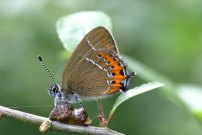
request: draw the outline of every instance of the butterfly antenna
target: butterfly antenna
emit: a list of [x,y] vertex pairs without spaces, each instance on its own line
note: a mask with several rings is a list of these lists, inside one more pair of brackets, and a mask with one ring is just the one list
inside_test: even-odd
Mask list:
[[53,82],[56,84],[56,83],[51,73],[48,69],[43,61],[41,56],[39,55],[38,54],[38,58],[42,65],[48,73]]

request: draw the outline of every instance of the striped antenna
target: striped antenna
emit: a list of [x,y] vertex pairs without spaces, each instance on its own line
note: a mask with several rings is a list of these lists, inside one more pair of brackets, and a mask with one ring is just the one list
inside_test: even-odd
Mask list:
[[41,56],[39,55],[38,54],[38,58],[42,65],[48,73],[53,82],[56,84],[56,83],[51,73],[47,68],[44,62],[43,61]]

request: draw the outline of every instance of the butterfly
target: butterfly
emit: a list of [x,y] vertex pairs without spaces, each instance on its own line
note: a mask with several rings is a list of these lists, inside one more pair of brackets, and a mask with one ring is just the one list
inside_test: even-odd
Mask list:
[[[134,77],[134,72],[129,72],[126,64],[123,60],[119,53],[118,48],[114,39],[112,35],[105,27],[100,26],[95,28],[86,34],[79,44],[66,64],[63,72],[61,82],[60,84],[56,84],[50,72],[47,68],[42,60],[41,56],[38,57],[44,67],[49,74],[54,83],[48,90],[49,94],[54,97],[54,101],[55,107],[51,113],[50,116],[51,119],[64,122],[64,121],[70,124],[86,125],[86,121],[88,118],[87,112],[82,107],[81,100],[96,99],[98,100],[98,105],[99,117],[101,126],[106,126],[112,118],[110,117],[106,120],[103,113],[101,102],[100,98],[107,97],[115,93],[122,92],[126,92],[130,79]],[[83,113],[83,111],[80,111],[79,116],[74,117],[74,112],[78,110],[71,107],[66,106],[72,106],[73,102],[78,102],[82,108],[80,109],[87,113]],[[65,121],[69,118],[71,122]]]
[[123,60],[119,53],[118,48],[114,39],[112,35],[105,27],[100,26],[95,28],[86,34],[79,44],[66,64],[62,75],[61,84],[53,84],[49,90],[49,93],[55,97],[59,91],[60,98],[58,99],[63,99],[72,102],[89,99],[94,99],[106,97],[115,93],[123,91],[126,91],[130,80],[134,76],[134,72],[129,72],[126,64]]

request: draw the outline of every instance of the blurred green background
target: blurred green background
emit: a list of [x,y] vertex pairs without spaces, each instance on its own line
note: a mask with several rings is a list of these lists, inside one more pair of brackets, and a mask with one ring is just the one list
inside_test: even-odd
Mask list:
[[[171,93],[178,98],[176,86],[183,84],[195,86],[201,91],[202,77],[202,0],[171,0],[167,1],[157,0],[127,0],[123,1],[119,0],[110,1],[104,0],[59,0],[55,1],[51,0],[0,0],[0,85],[1,89],[0,100],[0,105],[11,107],[19,106],[18,110],[20,110],[39,115],[48,116],[53,107],[53,99],[47,93],[47,89],[52,83],[48,75],[42,67],[36,56],[40,53],[43,57],[45,62],[57,81],[59,82],[64,65],[67,61],[61,58],[61,53],[64,49],[57,35],[55,25],[57,20],[62,16],[80,11],[93,10],[99,10],[105,12],[111,17],[113,29],[113,33],[121,53],[129,56],[135,60],[140,62],[158,72],[152,72],[165,75],[175,86],[169,88],[169,92],[164,92],[160,89],[146,93],[131,99],[121,105],[115,113],[115,114],[108,128],[130,135],[202,135],[202,129],[201,120],[193,114],[192,110],[182,101],[174,100],[169,93]],[[0,135],[22,134],[28,134],[32,135],[41,134],[36,126],[14,120],[4,119],[0,122]],[[85,102],[84,106],[89,113],[91,117],[97,116],[97,107],[96,102]],[[114,96],[103,101],[104,109],[107,115],[111,108],[117,96]],[[130,86],[132,88],[148,81],[142,78],[140,73],[137,72],[137,76],[131,81]],[[98,119],[95,119],[93,125],[98,126]],[[46,134],[62,134],[55,132],[49,132]],[[42,106],[38,107],[19,107],[21,106]],[[160,79],[152,81],[164,81]],[[202,105],[199,101],[197,104]]]

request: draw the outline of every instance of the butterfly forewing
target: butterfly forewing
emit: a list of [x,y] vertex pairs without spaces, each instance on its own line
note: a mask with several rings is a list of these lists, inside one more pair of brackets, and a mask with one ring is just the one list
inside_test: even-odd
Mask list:
[[65,69],[63,74],[70,70],[71,72],[72,68],[74,68],[77,63],[90,55],[92,51],[97,50],[95,51],[102,50],[109,50],[113,51],[113,52],[118,54],[118,50],[116,46],[116,44],[113,38],[113,37],[107,29],[103,27],[97,27],[89,32],[82,40],[77,47],[73,53],[68,63],[66,64]]
[[[66,93],[75,93],[82,98],[86,98],[102,96],[106,94],[110,94],[119,90],[121,86],[121,81],[126,78],[119,78],[118,83],[114,82],[114,75],[116,74],[111,72],[117,71],[116,75],[126,66],[121,63],[123,63],[118,53],[118,49],[114,40],[112,36],[108,30],[103,27],[97,27],[88,33],[82,40],[76,49],[73,53],[70,59],[66,65],[62,75],[62,79],[61,90]],[[116,68],[113,67],[116,66]]]

